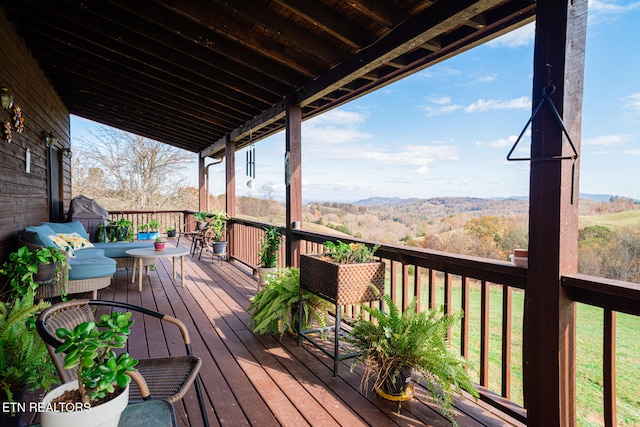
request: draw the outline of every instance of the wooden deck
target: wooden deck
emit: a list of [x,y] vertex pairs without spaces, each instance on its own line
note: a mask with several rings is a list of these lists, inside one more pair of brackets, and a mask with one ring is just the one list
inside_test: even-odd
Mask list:
[[[208,405],[210,425],[297,426],[309,425],[322,426],[389,426],[450,425],[428,402],[424,388],[415,385],[417,399],[404,403],[398,413],[398,404],[377,397],[374,392],[363,393],[359,391],[360,373],[349,371],[349,360],[341,365],[338,377],[332,377],[332,360],[308,342],[298,347],[294,338],[286,336],[280,341],[273,335],[255,335],[247,325],[249,317],[246,308],[256,291],[256,279],[239,263],[211,261],[211,256],[203,254],[203,259],[185,257],[185,288],[180,288],[180,276],[173,282],[171,259],[157,259],[155,271],[143,276],[143,291],[139,294],[137,284],[130,283],[130,272],[120,268],[111,286],[101,291],[98,298],[133,303],[174,316],[185,322],[191,333],[194,353],[203,359],[203,368],[200,373]],[[168,354],[185,354],[178,331],[171,327],[162,330],[156,320],[135,319],[137,327],[129,340],[129,351],[138,358]],[[460,413],[456,419],[461,426],[488,426],[521,425],[482,403],[461,399],[457,403]],[[202,426],[202,421],[196,397],[192,389],[182,404],[175,405],[179,426]],[[184,239],[185,248],[191,242]]]

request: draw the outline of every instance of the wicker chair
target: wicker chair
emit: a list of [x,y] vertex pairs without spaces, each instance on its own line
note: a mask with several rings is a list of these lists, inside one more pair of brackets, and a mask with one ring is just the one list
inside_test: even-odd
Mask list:
[[[144,359],[140,359],[136,368],[145,381],[152,399],[160,399],[175,403],[183,398],[190,387],[194,383],[205,427],[209,425],[198,375],[202,362],[200,358],[193,355],[188,331],[181,321],[173,317],[130,304],[111,301],[79,299],[55,304],[42,312],[36,323],[37,331],[46,343],[61,380],[64,383],[77,379],[77,371],[64,369],[64,355],[55,352],[56,348],[62,344],[55,335],[55,331],[62,326],[70,330],[80,323],[94,320],[94,312],[92,306],[102,306],[119,308],[144,314],[174,324],[179,328],[184,340],[187,355]],[[130,403],[145,400],[138,387],[131,386],[130,391]]]

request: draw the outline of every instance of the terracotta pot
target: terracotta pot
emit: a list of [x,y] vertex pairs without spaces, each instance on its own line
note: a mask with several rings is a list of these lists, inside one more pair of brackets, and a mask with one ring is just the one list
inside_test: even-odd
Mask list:
[[513,252],[514,257],[523,258],[527,258],[528,256],[528,249],[514,249]]

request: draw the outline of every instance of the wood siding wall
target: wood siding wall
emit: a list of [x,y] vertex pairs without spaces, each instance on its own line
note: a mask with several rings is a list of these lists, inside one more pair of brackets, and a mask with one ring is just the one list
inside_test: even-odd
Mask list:
[[[29,50],[18,36],[0,9],[0,83],[8,88],[16,103],[21,107],[24,119],[24,130],[21,135],[13,131],[13,142],[8,144],[4,136],[4,131],[0,134],[0,261],[4,261],[10,251],[15,250],[16,236],[25,226],[40,223],[49,219],[47,155],[44,138],[44,133],[53,132],[57,140],[58,150],[52,150],[60,157],[62,178],[60,186],[60,198],[63,202],[64,212],[68,210],[71,192],[71,168],[70,159],[62,155],[63,149],[70,146],[70,123],[68,111],[31,55]],[[0,109],[0,123],[13,118],[13,112]],[[25,172],[25,157],[27,148],[31,150],[31,164],[30,173]],[[0,125],[0,132],[5,128]]]

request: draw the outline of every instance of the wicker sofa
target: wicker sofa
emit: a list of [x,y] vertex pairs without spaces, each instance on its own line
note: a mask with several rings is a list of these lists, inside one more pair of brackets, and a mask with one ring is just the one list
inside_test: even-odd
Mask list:
[[[125,250],[138,248],[153,247],[153,243],[145,242],[90,243],[85,228],[78,220],[65,223],[59,223],[45,222],[38,226],[27,226],[20,237],[20,244],[28,246],[32,250],[41,247],[53,246],[65,251],[68,260],[67,265],[62,270],[62,280],[58,283],[40,286],[37,291],[36,298],[40,299],[49,298],[60,295],[62,285],[66,284],[68,294],[92,292],[93,298],[97,298],[97,291],[110,285],[111,279],[117,268],[128,268],[133,267],[133,258],[127,256]],[[78,235],[78,242],[65,246],[66,241],[60,239],[61,235],[70,236],[68,235]]]

